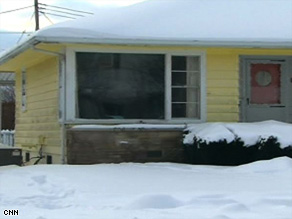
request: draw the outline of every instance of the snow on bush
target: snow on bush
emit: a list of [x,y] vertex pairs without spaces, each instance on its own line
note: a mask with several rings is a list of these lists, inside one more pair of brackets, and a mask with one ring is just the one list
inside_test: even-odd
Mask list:
[[194,137],[198,141],[206,143],[224,141],[224,140],[228,143],[235,141],[239,139],[244,143],[244,146],[251,146],[256,144],[260,142],[266,142],[270,137],[276,138],[279,143],[281,148],[292,146],[292,124],[285,123],[276,121],[263,121],[265,122],[245,123],[209,123],[197,124],[191,125],[185,130],[187,133],[184,137],[183,143],[190,145],[194,143]]

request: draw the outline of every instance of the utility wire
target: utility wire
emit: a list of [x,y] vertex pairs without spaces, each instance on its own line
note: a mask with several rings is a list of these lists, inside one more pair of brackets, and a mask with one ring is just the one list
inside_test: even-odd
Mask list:
[[38,11],[42,14],[44,14],[51,15],[61,17],[67,18],[76,19],[76,18],[63,15],[53,14],[55,13],[49,13],[41,11]]
[[33,18],[35,14],[34,11],[31,17],[27,23],[26,26],[25,30],[23,31],[20,37],[17,42],[18,43],[19,43],[23,36],[26,32],[26,30],[29,24]]
[[0,13],[1,14],[13,12],[25,9],[32,7],[34,6],[28,6],[26,7],[20,8],[12,10],[1,12]]
[[57,8],[65,10],[77,12],[82,13],[89,14],[93,15],[95,13],[89,12],[88,12],[77,10],[66,8],[57,6],[49,5],[41,3],[38,4],[40,5],[50,7]]
[[41,14],[52,24],[54,24],[48,16],[44,13]]
[[82,15],[74,13],[64,12],[59,10],[49,9],[41,7],[38,8],[41,10],[48,11],[52,11],[58,13],[69,14],[70,15],[84,17],[84,15]]
[[[13,31],[0,31],[0,34],[20,34],[24,32],[19,32],[15,31],[11,32]],[[26,32],[27,34],[32,33],[34,32]]]

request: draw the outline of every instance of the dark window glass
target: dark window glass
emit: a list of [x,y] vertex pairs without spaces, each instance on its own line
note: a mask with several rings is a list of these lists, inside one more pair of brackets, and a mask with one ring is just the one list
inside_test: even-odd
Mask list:
[[186,72],[172,72],[172,85],[175,86],[183,86],[187,84],[187,81]]
[[186,114],[186,104],[174,104],[173,102],[172,107],[172,117],[177,118],[185,118]]
[[185,118],[187,114],[188,115],[199,115],[200,111],[199,113],[198,103],[173,103],[172,106],[172,117],[175,118]]
[[186,102],[187,100],[187,89],[185,88],[172,88],[172,102]]
[[86,53],[81,52],[76,53],[77,73],[78,97],[78,117],[90,119],[164,119],[164,74],[165,68],[164,59],[164,55],[142,54],[129,54],[107,53]]
[[186,69],[186,57],[184,56],[172,56],[172,70],[181,70],[185,71]]

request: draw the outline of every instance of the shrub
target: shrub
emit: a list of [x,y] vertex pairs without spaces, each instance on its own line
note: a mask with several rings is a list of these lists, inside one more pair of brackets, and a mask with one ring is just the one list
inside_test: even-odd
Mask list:
[[194,137],[194,144],[184,144],[184,148],[185,162],[191,164],[223,165],[227,165],[231,166],[244,164],[252,162],[259,160],[263,160],[270,159],[282,156],[287,156],[292,158],[292,146],[287,147],[283,149],[280,146],[280,144],[275,137],[272,136],[267,139],[261,139],[254,145],[249,146],[245,146],[243,141],[239,138],[229,143],[225,140],[221,140],[216,142],[209,142],[203,141]]

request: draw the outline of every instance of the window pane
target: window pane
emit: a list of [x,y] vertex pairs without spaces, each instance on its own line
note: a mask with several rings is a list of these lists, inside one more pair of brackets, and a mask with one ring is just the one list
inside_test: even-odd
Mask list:
[[172,117],[175,118],[185,118],[186,116],[186,104],[172,104]]
[[187,89],[185,88],[173,88],[172,91],[172,102],[186,102],[187,100]]
[[172,70],[186,70],[186,57],[184,56],[172,56]]
[[172,100],[172,118],[199,118],[200,98],[200,57],[192,56],[173,56],[172,59],[172,96],[171,94]]
[[172,117],[175,118],[190,118],[194,119],[195,118],[199,119],[200,112],[199,111],[198,104],[194,103],[183,103],[185,104],[179,103],[180,104],[173,103],[172,106]]
[[172,102],[194,102],[199,103],[200,100],[200,96],[199,89],[195,88],[172,88]]
[[172,85],[177,86],[181,86],[186,85],[187,81],[186,72],[172,72]]
[[164,55],[141,54],[94,53],[76,53],[77,71],[79,118],[98,119],[164,119],[164,114]]

